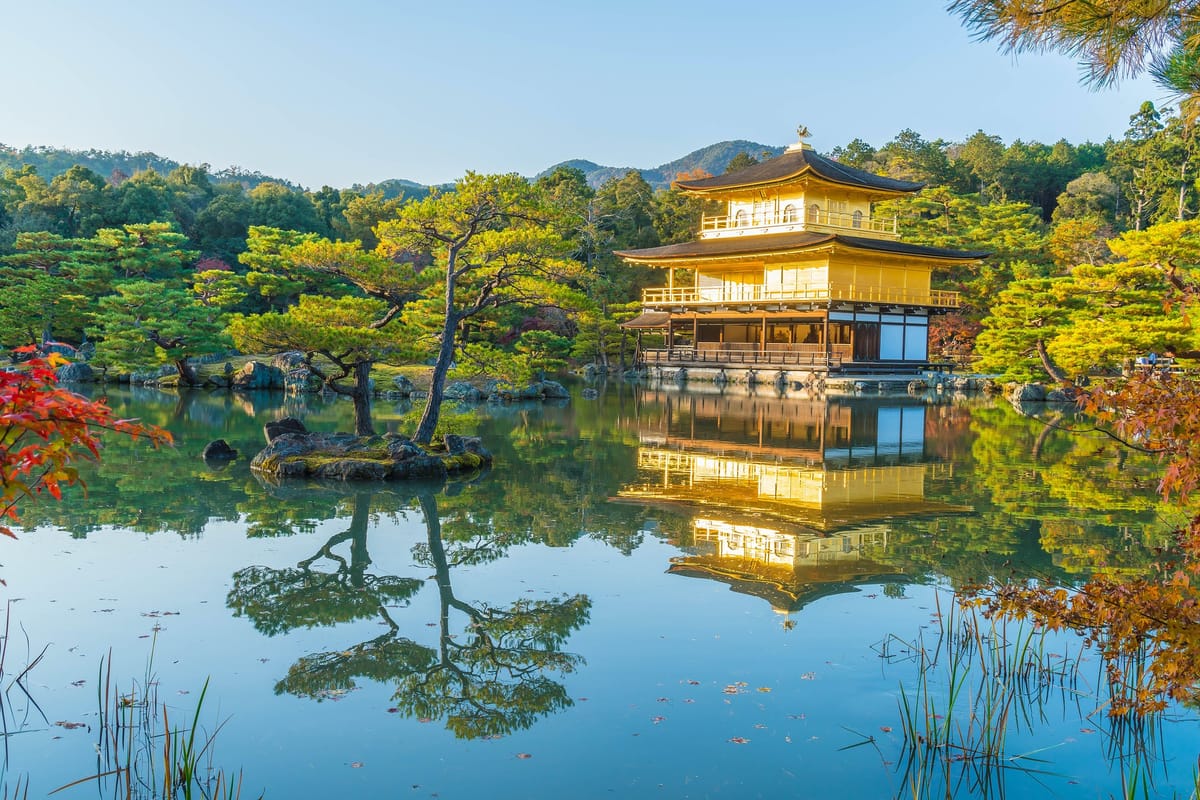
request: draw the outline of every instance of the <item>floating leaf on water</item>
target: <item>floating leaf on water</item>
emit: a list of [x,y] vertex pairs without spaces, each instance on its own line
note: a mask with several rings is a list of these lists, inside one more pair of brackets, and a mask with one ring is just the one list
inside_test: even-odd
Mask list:
[[801,680],[815,680],[815,672],[807,672],[800,675]]
[[880,726],[880,730],[885,733],[891,733],[893,729],[893,728],[889,726]]
[[396,707],[391,707],[387,709],[386,708],[387,713],[391,713],[392,714],[397,713],[401,710],[400,709]]
[[69,730],[86,727],[86,723],[79,722],[57,721],[53,725]]
[[760,723],[756,723],[753,727],[757,729],[766,729],[767,725]]
[[688,685],[700,685],[700,681],[688,679],[687,682]]
[[359,761],[355,761],[350,764],[351,768],[357,769],[363,767],[364,763]]
[[1092,734],[1096,732],[1095,729],[1087,728],[1082,728],[1081,727],[1080,732],[1084,734]]
[[725,687],[722,691],[726,694],[739,694],[740,690],[736,684],[730,684]]
[[657,702],[662,703],[666,703],[670,702],[669,698],[665,697],[659,697],[658,699],[657,697]]
[[745,744],[750,742],[750,739],[743,737],[733,737],[727,740],[728,742],[736,744]]
[[587,697],[581,697],[577,699],[580,702],[586,702],[590,699]]
[[759,687],[758,686],[757,691],[761,693],[769,693],[773,690],[772,689],[771,687],[767,687],[763,686],[765,687]]
[[70,685],[77,687],[82,686],[86,684],[86,680],[80,679],[82,680],[73,681]]
[[790,714],[786,716],[790,719],[802,720],[806,719],[806,714]]
[[663,716],[656,716],[651,718],[652,724],[658,724],[667,719]]
[[432,721],[432,718],[424,717],[420,718],[418,718],[418,722],[421,723],[428,723]]
[[532,755],[528,753],[518,753],[515,758],[522,759],[528,759],[532,758]]
[[694,704],[696,700],[689,698],[682,700],[686,704]]

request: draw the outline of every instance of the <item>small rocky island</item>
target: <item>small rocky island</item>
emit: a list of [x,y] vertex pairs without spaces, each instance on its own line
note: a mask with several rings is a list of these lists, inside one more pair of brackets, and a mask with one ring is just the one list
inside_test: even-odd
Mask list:
[[401,480],[419,478],[435,478],[473,473],[490,466],[493,459],[479,438],[448,434],[437,444],[423,446],[402,435],[391,433],[373,436],[358,436],[348,433],[309,432],[299,420],[290,417],[265,425],[268,445],[251,460],[251,469],[273,480],[302,478],[353,481]]

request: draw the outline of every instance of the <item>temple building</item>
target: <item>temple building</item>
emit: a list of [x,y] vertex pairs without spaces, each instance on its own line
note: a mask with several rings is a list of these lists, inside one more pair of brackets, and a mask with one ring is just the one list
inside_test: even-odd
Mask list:
[[643,314],[625,324],[631,330],[662,333],[661,347],[639,348],[639,362],[653,366],[803,369],[814,372],[915,372],[938,364],[929,350],[930,317],[959,308],[959,293],[931,288],[934,270],[974,263],[988,254],[914,245],[900,241],[896,218],[875,216],[874,203],[918,192],[923,185],[882,177],[826,159],[801,140],[778,157],[729,174],[676,184],[684,192],[722,205],[722,215],[702,217],[698,239],[687,243],[616,252],[626,262],[666,269],[667,286],[643,290]]

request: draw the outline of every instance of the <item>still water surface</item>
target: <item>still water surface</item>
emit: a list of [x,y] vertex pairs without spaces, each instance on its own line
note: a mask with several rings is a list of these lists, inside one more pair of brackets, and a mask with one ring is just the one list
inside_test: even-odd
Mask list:
[[[243,796],[294,797],[908,797],[942,790],[917,787],[905,768],[898,697],[916,678],[905,644],[935,634],[957,587],[993,578],[1080,581],[1097,568],[1134,573],[1152,563],[1172,518],[1154,497],[1155,468],[1102,439],[1069,434],[988,403],[912,399],[845,400],[683,393],[609,385],[597,401],[481,410],[472,422],[495,452],[497,468],[476,482],[443,486],[268,486],[247,470],[265,421],[293,413],[314,429],[347,429],[347,404],[210,394],[111,393],[117,413],[166,426],[178,445],[158,452],[114,441],[87,475],[88,496],[26,508],[27,531],[3,549],[4,592],[12,601],[6,661],[7,782],[28,775],[33,798],[96,770],[98,669],[111,650],[114,677],[128,684],[153,665],[159,696],[179,719],[190,715],[206,678],[211,681],[201,716],[210,730],[222,721],[214,761],[245,773]],[[1006,762],[980,786],[969,774],[949,777],[954,795],[1118,797],[1131,770],[1153,769],[1151,795],[1188,796],[1200,735],[1191,709],[1177,709],[1148,727],[1150,757],[1137,766],[1120,759],[1096,691],[1097,666],[1084,655],[1073,690],[1053,693],[1010,731],[1005,753],[1034,757]],[[227,439],[244,457],[225,468],[208,468],[198,454],[215,437]],[[7,682],[46,647],[45,656],[23,681],[37,707]],[[379,406],[380,428],[395,428],[406,407]],[[91,796],[96,786],[84,784],[56,796]],[[1077,642],[1055,643],[1074,659]]]

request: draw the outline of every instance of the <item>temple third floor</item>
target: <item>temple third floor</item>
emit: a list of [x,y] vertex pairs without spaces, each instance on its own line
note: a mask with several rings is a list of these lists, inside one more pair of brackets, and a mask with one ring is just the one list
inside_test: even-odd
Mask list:
[[881,217],[873,215],[871,203],[849,199],[832,199],[827,196],[814,197],[802,195],[778,196],[765,199],[729,200],[724,214],[702,215],[699,235],[702,239],[796,232],[846,232],[858,236],[895,240],[899,239],[898,220],[894,215]]

